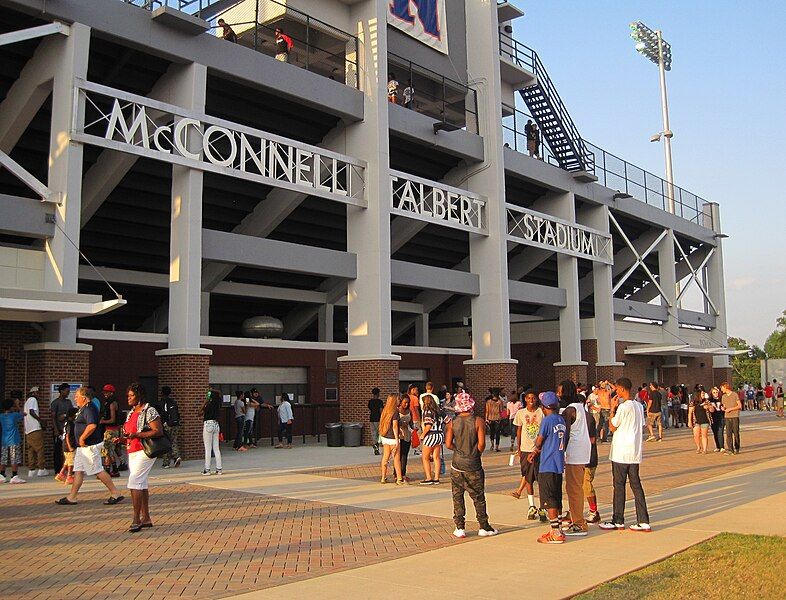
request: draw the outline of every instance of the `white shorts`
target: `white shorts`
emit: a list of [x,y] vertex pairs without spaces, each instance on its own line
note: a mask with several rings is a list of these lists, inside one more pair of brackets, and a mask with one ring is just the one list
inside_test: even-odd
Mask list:
[[144,490],[148,489],[148,482],[149,476],[156,459],[147,457],[143,450],[129,453],[128,461],[129,473],[127,489]]
[[90,446],[76,448],[74,457],[73,472],[84,472],[86,477],[96,476],[104,470],[101,453],[104,445],[103,442]]
[[397,444],[397,440],[396,440],[392,438],[380,437],[380,440],[383,445],[390,446],[394,446]]

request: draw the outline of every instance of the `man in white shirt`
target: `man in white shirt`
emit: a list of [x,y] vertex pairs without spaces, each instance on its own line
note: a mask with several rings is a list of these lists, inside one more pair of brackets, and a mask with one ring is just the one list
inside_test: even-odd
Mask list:
[[40,476],[38,477],[48,476],[48,472],[45,468],[43,425],[40,418],[38,401],[36,395],[38,392],[38,387],[33,387],[24,405],[24,427],[26,444],[28,451],[28,459],[27,464],[29,468],[29,477]]
[[609,458],[612,463],[613,485],[613,521],[601,523],[600,528],[606,530],[620,530],[625,528],[624,517],[626,495],[625,482],[629,479],[635,502],[637,522],[629,527],[632,531],[645,532],[651,531],[645,495],[639,475],[639,467],[642,460],[642,430],[645,424],[644,408],[641,404],[631,399],[632,382],[624,377],[616,380],[615,387],[619,402],[616,407],[612,407],[610,426],[613,436]]
[[[287,393],[281,394],[281,402],[278,408],[278,414],[280,423],[278,437],[279,443],[274,447],[292,449],[292,428],[294,419],[292,407]],[[283,438],[286,434],[287,441],[287,445],[283,446]]]

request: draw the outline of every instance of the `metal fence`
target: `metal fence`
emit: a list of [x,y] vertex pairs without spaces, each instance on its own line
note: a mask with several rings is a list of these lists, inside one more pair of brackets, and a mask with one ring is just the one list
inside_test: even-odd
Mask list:
[[[388,72],[394,75],[399,84],[401,93],[397,94],[397,103],[402,104],[406,107],[472,133],[478,133],[477,92],[466,85],[417,64],[393,53],[388,53]],[[410,105],[406,103],[403,92],[410,84],[414,91],[414,97]]]

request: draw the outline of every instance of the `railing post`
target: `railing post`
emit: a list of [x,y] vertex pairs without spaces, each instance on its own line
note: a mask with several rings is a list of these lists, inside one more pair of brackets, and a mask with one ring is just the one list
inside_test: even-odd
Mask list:
[[306,29],[305,52],[306,56],[305,59],[305,69],[309,71],[309,67],[310,33],[310,18],[307,14],[306,19]]

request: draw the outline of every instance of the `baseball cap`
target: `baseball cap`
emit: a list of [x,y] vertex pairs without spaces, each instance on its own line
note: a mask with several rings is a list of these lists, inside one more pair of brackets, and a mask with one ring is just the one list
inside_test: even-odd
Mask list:
[[34,393],[39,392],[39,387],[37,386],[32,386],[29,391],[30,393]]
[[547,391],[539,393],[539,399],[542,405],[546,407],[554,407],[558,406],[559,400],[555,392],[551,391]]
[[107,384],[102,387],[103,391],[108,392],[113,392],[113,394],[116,390],[115,387],[111,384]]

